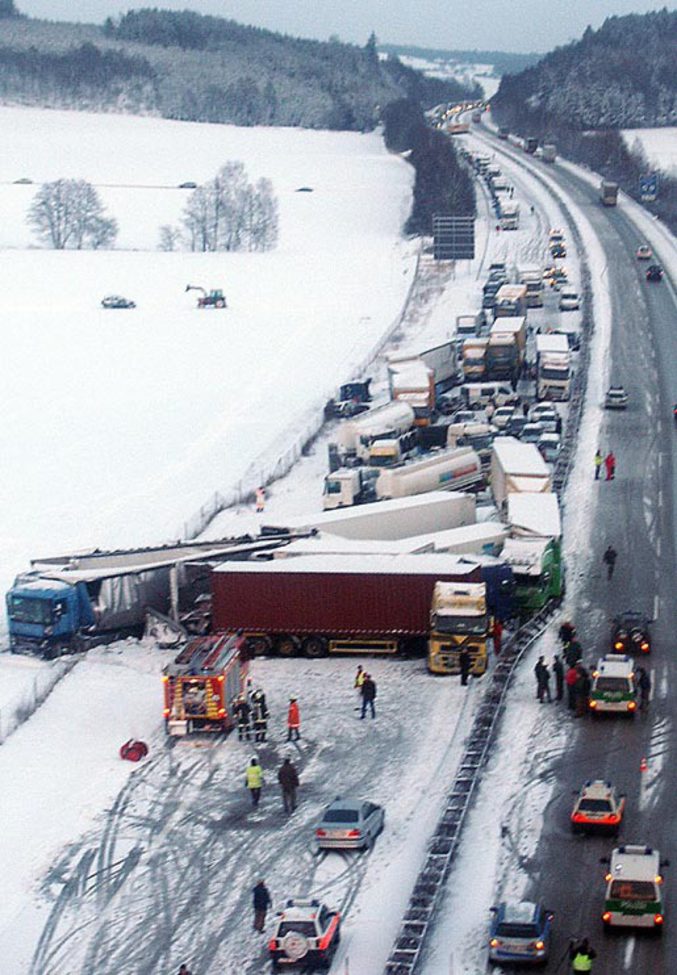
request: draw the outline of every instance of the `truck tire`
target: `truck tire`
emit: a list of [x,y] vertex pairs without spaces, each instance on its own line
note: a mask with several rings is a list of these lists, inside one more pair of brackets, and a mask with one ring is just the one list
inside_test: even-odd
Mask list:
[[303,654],[309,658],[318,658],[326,656],[328,653],[327,642],[324,638],[316,636],[310,636],[305,639],[302,646]]
[[277,645],[277,652],[279,656],[286,657],[293,657],[299,655],[300,641],[295,635],[286,635],[279,638]]
[[247,639],[246,646],[247,655],[250,659],[257,656],[263,656],[270,653],[273,645],[271,638],[265,635],[252,636]]

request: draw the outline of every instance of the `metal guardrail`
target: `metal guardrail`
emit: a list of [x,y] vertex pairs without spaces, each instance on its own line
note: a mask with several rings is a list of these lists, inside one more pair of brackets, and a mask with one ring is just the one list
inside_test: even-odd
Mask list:
[[[478,788],[485,763],[502,714],[507,690],[516,668],[526,652],[542,633],[558,605],[552,601],[517,630],[512,640],[505,645],[491,676],[491,680],[477,712],[458,771],[446,799],[445,807],[430,841],[426,858],[417,878],[394,945],[385,967],[385,975],[413,975],[420,960],[427,935],[445,883],[460,845],[462,830],[474,796]],[[566,204],[558,197],[558,202],[566,218],[581,258],[581,289],[583,301],[582,336],[578,368],[572,383],[567,424],[560,454],[553,475],[553,488],[562,506],[562,497],[571,469],[582,417],[590,355],[590,341],[594,330],[591,277],[580,233]],[[552,195],[557,196],[543,181],[539,180]]]

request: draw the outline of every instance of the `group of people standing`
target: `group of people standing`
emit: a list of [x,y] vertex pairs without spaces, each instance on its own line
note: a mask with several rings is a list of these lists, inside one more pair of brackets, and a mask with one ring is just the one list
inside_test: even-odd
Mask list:
[[[277,777],[281,789],[284,811],[289,814],[295,811],[297,803],[297,790],[300,784],[298,770],[287,756],[278,770]],[[253,808],[258,808],[264,783],[264,772],[258,756],[254,756],[247,767],[245,774],[245,785],[250,793]]]
[[605,480],[608,481],[615,479],[616,459],[612,449],[604,456],[598,447],[594,457],[595,481],[600,479],[602,466],[604,465],[606,472]]
[[[260,688],[252,692],[249,687],[247,692],[239,695],[234,701],[232,705],[237,724],[239,741],[252,740],[259,743],[267,741],[269,711],[267,707],[265,693]],[[287,717],[287,741],[300,740],[301,719],[298,701],[295,696],[290,696]]]
[[355,709],[361,709],[360,719],[364,719],[369,708],[373,720],[376,716],[375,707],[375,699],[377,691],[376,684],[370,674],[365,671],[361,665],[358,665],[354,683],[354,687],[358,692],[358,707]]

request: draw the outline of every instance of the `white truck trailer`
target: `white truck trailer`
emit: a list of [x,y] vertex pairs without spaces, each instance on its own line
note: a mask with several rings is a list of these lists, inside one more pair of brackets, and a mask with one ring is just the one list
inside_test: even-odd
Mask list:
[[543,281],[543,270],[540,265],[521,265],[518,269],[518,281],[526,286],[526,304],[527,308],[543,306],[543,296],[544,292]]
[[501,201],[499,222],[502,230],[515,230],[519,228],[519,213],[520,211],[519,202],[512,200]]
[[537,379],[537,398],[543,400],[547,399],[561,401],[568,400],[570,395],[571,375],[571,353],[566,335],[553,335],[548,333],[536,335]]
[[406,350],[401,350],[387,354],[387,361],[389,369],[389,379],[392,373],[406,371],[408,363],[414,364],[421,361],[433,374],[433,380],[436,392],[443,392],[452,385],[457,373],[457,362],[456,343],[454,339],[449,339],[441,343],[418,351]]
[[317,530],[352,539],[379,539],[388,540],[404,538],[422,533],[434,532],[475,523],[476,502],[474,495],[451,491],[431,491],[421,496],[402,497],[392,500],[385,500],[334,511],[326,511],[284,518],[278,523],[279,529],[272,525],[264,526],[262,530],[264,534],[279,531],[288,531],[292,532]]
[[477,490],[485,485],[481,459],[476,451],[468,446],[455,449],[440,451],[422,459],[400,466],[382,469],[376,482],[376,494],[378,498],[386,499],[401,498],[433,491],[456,490]]
[[509,495],[516,493],[546,493],[551,491],[551,476],[549,468],[535,445],[523,443],[512,437],[497,437],[493,443],[490,470],[492,492],[496,506],[500,509],[504,506]]

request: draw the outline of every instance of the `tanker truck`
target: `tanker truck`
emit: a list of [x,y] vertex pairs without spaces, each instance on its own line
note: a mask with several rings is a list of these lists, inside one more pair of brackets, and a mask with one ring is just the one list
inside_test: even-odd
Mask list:
[[405,401],[393,401],[369,410],[357,416],[340,423],[336,431],[335,441],[329,445],[330,469],[349,464],[354,464],[367,455],[369,445],[374,438],[390,436],[396,437],[405,433],[413,427],[415,418],[414,408]]

